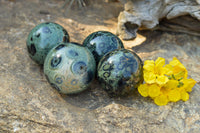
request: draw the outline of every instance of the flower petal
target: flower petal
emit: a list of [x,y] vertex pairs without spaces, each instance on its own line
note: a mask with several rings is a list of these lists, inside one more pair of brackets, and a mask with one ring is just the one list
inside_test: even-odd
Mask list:
[[160,57],[159,56],[155,62],[156,67],[160,67],[159,68],[164,66],[165,64],[165,58]]
[[147,97],[148,95],[148,85],[146,84],[142,84],[138,87],[138,91],[143,97]]
[[181,93],[181,100],[186,101],[189,99],[189,94],[187,92],[183,91],[181,91],[180,95]]
[[159,76],[157,75],[156,83],[160,85],[164,85],[165,84],[169,81],[168,77],[167,77],[163,75]]
[[143,69],[147,71],[154,72],[154,66],[155,68],[154,61],[153,62],[151,61],[147,61],[149,62],[145,61],[146,62],[143,67]]
[[168,102],[169,101],[166,95],[160,95],[154,99],[155,104],[156,104],[160,106],[166,105]]
[[160,93],[160,87],[156,84],[151,84],[153,85],[149,85],[148,94],[151,98],[153,98],[159,95]]
[[171,90],[171,89],[163,86],[162,88],[161,86],[161,90],[160,90],[163,95],[168,95],[168,94]]
[[149,64],[154,64],[154,61],[152,60],[145,60],[144,63],[144,65]]
[[156,79],[156,75],[154,73],[150,72],[144,72],[144,81],[149,84],[155,83]]
[[168,97],[170,101],[175,102],[179,101],[181,98],[180,92],[178,90],[174,89],[175,90],[172,90],[168,93]]
[[183,68],[184,66],[183,67],[180,65],[176,66],[174,66],[173,72],[175,79],[179,80],[179,79],[183,78],[187,78],[187,72],[186,68]]
[[173,89],[177,88],[177,87],[179,83],[177,80],[170,80],[166,83],[165,87],[171,89]]
[[168,75],[172,75],[173,73],[173,67],[170,65],[168,64],[164,66],[164,74]]
[[156,74],[161,75],[163,75],[164,71],[163,72],[164,68],[163,70],[164,67],[163,67],[165,64],[165,59],[161,57],[158,57],[156,61],[155,62],[155,70],[154,70]]
[[172,62],[171,60],[169,64],[172,66],[176,66],[176,65],[180,64],[180,61],[175,57],[174,56]]
[[176,77],[177,80],[181,78],[187,78],[187,74],[188,74],[187,70],[183,64],[175,57],[174,57],[172,61],[171,60],[169,64],[173,67],[173,73]]
[[193,79],[182,79],[184,80],[180,80],[182,81],[184,85],[182,86],[184,87],[186,92],[191,92],[193,87],[196,83],[197,82]]

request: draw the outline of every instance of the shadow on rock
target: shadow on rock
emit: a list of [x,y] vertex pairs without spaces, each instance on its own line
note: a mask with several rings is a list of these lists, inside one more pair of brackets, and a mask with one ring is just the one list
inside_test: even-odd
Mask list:
[[68,103],[74,106],[81,108],[89,109],[93,110],[99,108],[101,108],[113,103],[121,104],[121,105],[129,107],[133,106],[139,102],[139,97],[140,97],[137,91],[137,90],[131,95],[130,96],[122,97],[110,97],[103,89],[100,85],[96,79],[95,81],[88,90],[86,90],[78,94],[68,95],[62,95],[61,93],[62,98]]
[[107,96],[106,92],[103,91],[102,88],[98,87],[100,86],[98,82],[97,81],[93,81],[95,82],[90,86],[92,87],[78,94],[68,95],[61,95],[62,97],[66,102],[78,107],[83,108],[90,109],[94,109],[108,105],[112,100]]

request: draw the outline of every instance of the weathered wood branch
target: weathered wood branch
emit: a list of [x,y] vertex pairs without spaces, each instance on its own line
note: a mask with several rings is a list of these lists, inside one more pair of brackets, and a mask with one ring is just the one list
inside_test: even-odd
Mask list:
[[200,29],[195,27],[200,27],[200,0],[134,0],[126,2],[124,11],[119,14],[118,21],[117,34],[122,36],[123,39],[126,40],[134,39],[136,37],[136,33],[138,29],[158,29],[172,31],[182,32],[196,35],[200,36]]

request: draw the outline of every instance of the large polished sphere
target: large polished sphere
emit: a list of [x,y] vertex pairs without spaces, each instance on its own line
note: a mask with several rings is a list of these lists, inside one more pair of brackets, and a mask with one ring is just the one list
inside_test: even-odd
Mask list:
[[42,23],[33,28],[29,34],[26,43],[29,55],[35,62],[39,64],[43,64],[46,57],[46,56],[51,49],[62,42],[69,42],[69,37],[68,32],[60,25],[55,23],[49,22],[45,22],[47,23]]
[[94,78],[95,76],[96,68],[96,64],[93,56],[89,50],[88,49],[88,48],[82,46],[76,43],[64,43],[66,44],[61,44],[55,47],[50,51],[45,60],[44,67],[44,73],[49,83],[56,89],[61,93],[66,94],[71,94],[78,93],[87,89]]
[[98,31],[96,32],[95,32],[91,34],[87,37],[86,38],[83,43],[83,46],[88,47],[89,49],[93,54],[95,58],[97,65],[99,61],[106,53],[107,53],[114,50],[124,48],[122,41],[115,35],[110,32],[106,31]]
[[132,93],[143,81],[143,65],[142,61],[139,56],[135,53],[129,50],[123,49],[119,50],[115,50],[110,52],[103,57],[99,62],[97,72],[98,70],[98,79],[102,86],[105,91],[107,91],[110,96],[123,96]]

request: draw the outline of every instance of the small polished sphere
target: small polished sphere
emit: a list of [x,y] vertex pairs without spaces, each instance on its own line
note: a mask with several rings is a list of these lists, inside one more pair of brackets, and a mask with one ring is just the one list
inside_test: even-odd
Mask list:
[[142,61],[139,56],[135,53],[129,50],[125,49],[120,49],[122,50],[115,50],[110,52],[103,57],[99,62],[97,72],[98,70],[98,79],[105,91],[107,91],[110,96],[124,96],[133,92],[143,81],[143,65]]
[[84,90],[86,90],[94,78],[96,70],[96,65],[95,60],[92,54],[88,49],[88,48],[84,47],[79,44],[75,43],[61,43],[61,44],[53,48],[48,54],[45,60],[44,65],[44,73],[48,81],[51,85],[53,87],[59,91],[60,93],[67,94],[73,94],[78,93]]
[[46,56],[51,49],[57,45],[62,42],[69,42],[69,35],[67,31],[60,25],[55,23],[49,22],[45,22],[47,23],[42,23],[33,28],[29,34],[26,43],[29,55],[35,62],[39,64],[43,64]]
[[99,61],[106,53],[107,53],[116,49],[119,49],[124,48],[122,41],[115,35],[110,32],[104,31],[98,31],[96,32],[95,32],[91,34],[84,40],[83,45],[84,46],[88,47],[89,49],[93,54],[95,58],[97,65]]

